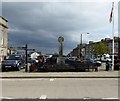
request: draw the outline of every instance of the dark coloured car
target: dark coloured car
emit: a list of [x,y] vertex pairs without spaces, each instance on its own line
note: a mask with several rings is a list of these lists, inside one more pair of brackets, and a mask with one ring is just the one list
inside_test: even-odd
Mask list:
[[14,54],[13,55],[9,55],[4,61],[3,60],[1,64],[2,68],[2,71],[11,70],[17,70],[18,71],[25,66],[25,61],[22,55]]
[[85,62],[90,63],[92,63],[96,65],[97,66],[101,66],[102,63],[100,63],[102,62],[95,59],[91,58],[87,59],[85,59]]
[[73,57],[69,57],[65,59],[65,63],[70,65],[75,66],[75,65],[77,58]]

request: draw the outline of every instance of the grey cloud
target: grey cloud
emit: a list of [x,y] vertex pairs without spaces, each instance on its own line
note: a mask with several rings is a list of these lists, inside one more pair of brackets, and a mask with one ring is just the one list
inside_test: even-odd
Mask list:
[[[91,21],[94,20],[90,18],[90,20],[88,19],[89,13],[89,11],[85,11],[85,13],[79,13],[82,11],[78,8],[74,6],[81,6],[79,5],[78,5],[70,3],[66,4],[67,3],[58,4],[60,3],[39,3],[39,6],[38,3],[10,3],[6,4],[7,3],[3,4],[3,11],[5,5],[5,10],[9,11],[9,13],[7,12],[3,12],[3,15],[6,15],[10,17],[8,18],[12,20],[11,24],[15,25],[17,25],[13,27],[19,27],[21,29],[37,30],[39,28],[44,29],[50,31],[61,31],[74,30],[85,29],[87,27],[92,27],[87,25],[94,23],[93,24],[95,23]],[[81,23],[82,20],[82,25]],[[84,24],[83,22],[84,20]],[[75,8],[72,8],[73,7]],[[10,8],[12,9],[9,9]],[[77,10],[78,9],[80,10]],[[78,11],[75,11],[76,10]]]
[[[105,29],[109,28],[106,22],[104,22],[108,20],[105,18],[105,14],[108,13],[108,7],[106,11],[105,8],[109,4],[101,3],[72,3],[62,3],[56,2],[58,3],[38,2],[28,2],[24,3],[20,2],[19,3],[13,2],[4,2],[2,5],[2,15],[9,20],[9,38],[10,44],[23,44],[27,43],[32,47],[37,49],[41,49],[45,52],[50,52],[45,50],[51,50],[52,53],[54,49],[56,52],[58,48],[58,42],[57,40],[58,36],[62,35],[65,39],[64,45],[65,53],[69,52],[70,51],[74,48],[76,47],[79,42],[79,37],[80,33],[85,32],[92,32],[96,34],[102,32],[103,34],[100,36],[103,37],[105,32],[107,34],[108,32]],[[93,34],[93,37],[85,37],[87,38],[82,41],[94,40],[95,38]],[[100,31],[102,30],[106,31],[104,32]]]

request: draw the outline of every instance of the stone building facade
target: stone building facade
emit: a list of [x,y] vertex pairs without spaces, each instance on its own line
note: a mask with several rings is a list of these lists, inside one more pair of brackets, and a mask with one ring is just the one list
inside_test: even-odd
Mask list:
[[[113,40],[109,38],[105,38],[105,39],[100,40],[105,43],[109,48],[109,54],[112,54],[113,49],[112,44],[113,44]],[[119,38],[118,37],[114,37],[114,54],[118,54],[118,46]]]
[[[99,43],[97,42],[89,41],[89,44],[84,44],[82,48],[82,55],[86,57],[93,58],[94,58],[94,48],[93,48],[96,43]],[[109,48],[109,53],[108,54],[112,55],[113,48],[112,45],[112,39],[108,38],[104,38],[106,39],[102,39],[101,41],[106,44]],[[118,37],[114,37],[114,54],[118,54],[120,50],[119,48],[119,44],[118,44],[120,39]],[[77,54],[79,51],[79,45],[69,53],[68,56],[76,56],[77,58],[78,54]]]
[[0,62],[5,58],[3,57],[7,56],[8,50],[8,21],[4,18],[0,16]]

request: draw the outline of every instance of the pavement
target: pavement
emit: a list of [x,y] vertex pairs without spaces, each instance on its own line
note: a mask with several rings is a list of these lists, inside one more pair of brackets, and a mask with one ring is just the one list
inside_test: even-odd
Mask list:
[[92,72],[31,72],[33,73],[25,72],[21,72],[17,71],[19,72],[1,72],[0,74],[0,78],[120,78],[120,71],[106,71]]
[[105,65],[103,64],[99,69],[99,71],[97,72],[93,71],[85,72],[25,72],[25,71],[24,69],[20,71],[14,71],[10,72],[12,71],[4,72],[0,72],[0,78],[120,78],[120,71],[115,71],[109,70],[111,71],[105,71]]

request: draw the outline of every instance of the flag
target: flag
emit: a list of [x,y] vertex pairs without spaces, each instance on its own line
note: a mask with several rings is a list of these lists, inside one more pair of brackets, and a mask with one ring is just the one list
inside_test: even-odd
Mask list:
[[112,9],[111,10],[109,22],[111,23],[112,21],[113,14],[114,2],[112,2]]

